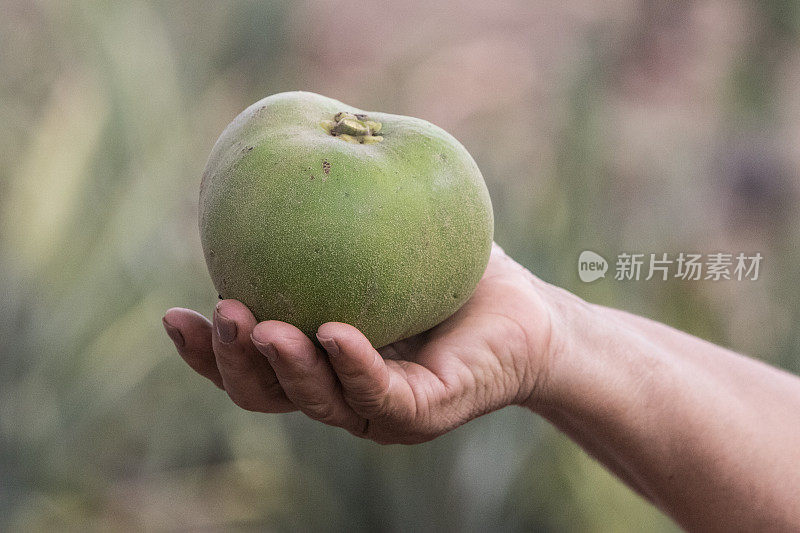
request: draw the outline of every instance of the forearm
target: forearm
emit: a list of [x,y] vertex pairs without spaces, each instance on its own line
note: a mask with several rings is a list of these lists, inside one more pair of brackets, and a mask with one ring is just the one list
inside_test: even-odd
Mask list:
[[622,312],[587,304],[565,293],[553,292],[553,327],[556,340],[545,387],[531,407],[561,429],[633,487],[685,526],[694,529],[783,529],[800,526],[800,379],[791,375],[654,322]]

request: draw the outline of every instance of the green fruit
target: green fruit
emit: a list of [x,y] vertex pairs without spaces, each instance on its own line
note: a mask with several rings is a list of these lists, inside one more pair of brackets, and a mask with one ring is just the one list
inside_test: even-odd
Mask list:
[[251,309],[258,320],[276,319],[292,323],[312,337],[319,325],[332,320],[356,325],[377,348],[428,329],[450,316],[471,296],[488,262],[493,234],[492,206],[481,173],[466,149],[444,130],[417,118],[358,110],[329,98],[306,92],[285,92],[268,97],[247,108],[226,128],[214,146],[204,173],[200,196],[200,231],[205,257],[213,282],[221,297],[238,299]]

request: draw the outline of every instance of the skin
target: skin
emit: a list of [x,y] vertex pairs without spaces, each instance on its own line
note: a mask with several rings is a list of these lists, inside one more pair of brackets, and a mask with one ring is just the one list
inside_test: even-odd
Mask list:
[[249,410],[273,413],[299,409],[310,417],[380,443],[417,443],[430,440],[476,417],[508,405],[521,405],[548,419],[634,489],[690,531],[800,531],[800,378],[655,322],[620,311],[589,304],[563,290],[544,283],[507,256],[496,244],[486,271],[471,299],[454,316],[427,332],[376,351],[356,328],[343,323],[325,323],[316,332],[323,350],[292,325],[275,321],[257,322],[244,305],[231,299],[218,302],[212,323],[192,310],[172,308],[164,316],[164,325],[182,357],[193,369],[225,390],[236,404]]
[[[199,203],[199,228],[206,261],[216,290],[224,298],[241,300],[260,320],[275,319],[289,322],[312,337],[322,324],[335,319],[357,326],[375,346],[383,346],[431,328],[455,312],[468,300],[486,267],[492,246],[493,218],[490,197],[478,166],[463,146],[443,129],[418,118],[360,110],[318,94],[296,91],[271,95],[252,105],[235,118],[217,140],[204,170]],[[368,134],[377,128],[379,135]]]

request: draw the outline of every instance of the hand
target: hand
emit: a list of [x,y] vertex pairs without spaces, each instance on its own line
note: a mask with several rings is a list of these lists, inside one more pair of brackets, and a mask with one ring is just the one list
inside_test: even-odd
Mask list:
[[296,327],[280,321],[257,322],[248,309],[236,300],[223,300],[216,305],[213,324],[195,311],[177,308],[168,310],[162,322],[182,357],[193,369],[225,390],[236,404],[247,410],[276,413],[299,409],[313,419],[348,430],[355,435],[383,443],[417,443],[427,441],[481,415],[511,404],[526,405],[544,389],[551,350],[551,316],[543,295],[550,289],[494,245],[488,267],[471,299],[451,317],[431,330],[376,351],[358,329],[344,323],[324,323],[316,333],[324,352]]

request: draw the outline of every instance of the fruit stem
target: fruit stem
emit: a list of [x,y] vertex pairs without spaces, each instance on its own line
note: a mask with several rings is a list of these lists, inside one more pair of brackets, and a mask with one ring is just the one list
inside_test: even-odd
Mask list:
[[381,131],[382,125],[380,122],[369,120],[366,114],[356,114],[344,112],[339,112],[330,120],[322,121],[321,126],[331,135],[351,143],[370,144],[381,142],[384,137],[376,134]]

